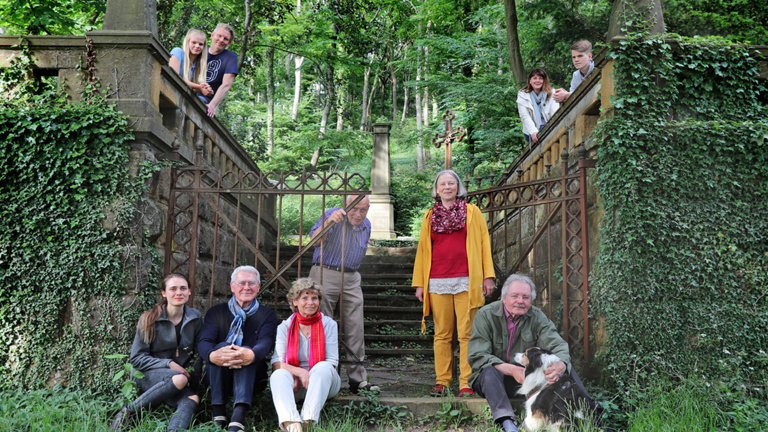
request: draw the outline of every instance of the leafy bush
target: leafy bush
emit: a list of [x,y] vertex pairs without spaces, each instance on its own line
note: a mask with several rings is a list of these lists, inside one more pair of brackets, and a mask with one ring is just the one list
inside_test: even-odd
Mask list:
[[612,97],[613,116],[599,125],[600,144],[597,180],[605,213],[600,235],[600,250],[593,274],[595,312],[601,315],[606,347],[599,355],[606,381],[620,389],[636,384],[640,389],[661,377],[683,379],[692,374],[712,386],[724,385],[748,395],[764,395],[768,376],[763,349],[768,346],[768,168],[766,88],[757,79],[757,62],[746,49],[715,41],[679,39],[673,41],[637,38],[622,41],[611,54],[615,62],[616,95]]
[[[128,310],[122,299],[125,290],[123,264],[131,256],[123,241],[131,235],[126,228],[135,208],[137,185],[128,181],[128,141],[131,137],[125,118],[97,96],[86,97],[88,101],[69,105],[51,86],[17,85],[31,75],[25,72],[33,64],[25,53],[13,66],[0,72],[1,93],[9,98],[0,102],[0,135],[4,138],[0,151],[0,318],[0,344],[6,348],[0,352],[0,389],[34,389],[65,381],[79,387],[117,390],[110,382],[115,365],[99,364],[104,355],[125,350],[127,333],[132,333],[137,317],[137,310]],[[140,296],[134,308],[139,309],[148,300]],[[13,87],[19,92],[7,92]]]

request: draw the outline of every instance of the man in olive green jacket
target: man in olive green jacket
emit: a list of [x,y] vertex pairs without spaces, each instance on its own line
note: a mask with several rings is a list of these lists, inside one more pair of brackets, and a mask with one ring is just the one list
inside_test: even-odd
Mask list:
[[514,396],[525,378],[525,369],[521,366],[513,364],[515,353],[523,352],[529,347],[539,347],[552,351],[561,361],[552,364],[545,373],[550,384],[556,382],[561,375],[570,371],[579,386],[583,388],[581,382],[571,368],[571,360],[568,345],[558,333],[554,325],[540,309],[530,305],[536,296],[535,286],[532,280],[524,275],[513,274],[504,282],[500,300],[485,306],[478,311],[474,319],[472,333],[468,346],[468,360],[473,370],[468,382],[475,392],[488,400],[494,420],[507,432],[514,432],[518,430],[515,424],[515,414],[508,398]]

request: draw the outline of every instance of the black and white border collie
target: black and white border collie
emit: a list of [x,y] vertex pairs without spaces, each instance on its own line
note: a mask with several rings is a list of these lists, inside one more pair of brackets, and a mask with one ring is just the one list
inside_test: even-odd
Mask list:
[[573,379],[568,373],[564,373],[556,383],[549,384],[545,376],[545,372],[550,365],[561,360],[546,349],[535,347],[527,349],[524,353],[516,353],[514,360],[525,367],[525,379],[518,393],[527,396],[525,404],[526,413],[523,425],[524,429],[528,431],[544,430],[549,431],[559,431],[563,428],[570,428],[570,425],[580,419],[591,417],[594,425],[599,425],[602,414],[602,407],[583,390],[578,387]]

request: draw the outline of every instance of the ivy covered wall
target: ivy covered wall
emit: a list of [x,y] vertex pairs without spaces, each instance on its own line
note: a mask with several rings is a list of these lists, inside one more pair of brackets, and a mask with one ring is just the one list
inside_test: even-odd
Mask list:
[[593,310],[600,318],[605,345],[598,356],[604,379],[619,387],[652,382],[654,378],[671,379],[699,377],[711,385],[763,395],[768,381],[768,106],[765,82],[758,82],[757,60],[743,47],[728,46],[716,40],[669,40],[636,38],[627,40],[614,47],[616,94],[612,99],[614,114],[599,125],[600,147],[596,179],[605,213],[600,233],[600,249],[593,273]]
[[156,292],[134,292],[126,289],[126,271],[142,233],[130,232],[142,179],[129,176],[129,133],[126,119],[98,97],[89,97],[87,102],[69,104],[51,88],[28,79],[31,60],[22,58],[14,67],[1,71],[0,89],[5,98],[0,104],[0,298],[0,389],[34,389],[59,383],[103,392],[114,390],[111,379],[120,362],[104,359],[105,355],[126,353],[139,313],[155,299]]

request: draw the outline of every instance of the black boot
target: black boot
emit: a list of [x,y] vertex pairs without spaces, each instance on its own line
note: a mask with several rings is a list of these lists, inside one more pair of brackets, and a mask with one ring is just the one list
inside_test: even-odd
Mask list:
[[112,422],[110,426],[110,431],[121,431],[123,430],[132,423],[135,417],[135,412],[130,406],[126,405],[119,412],[115,417]]
[[174,432],[179,431],[188,430],[197,407],[197,402],[187,397],[183,397],[178,403],[176,411],[169,421],[168,430]]

